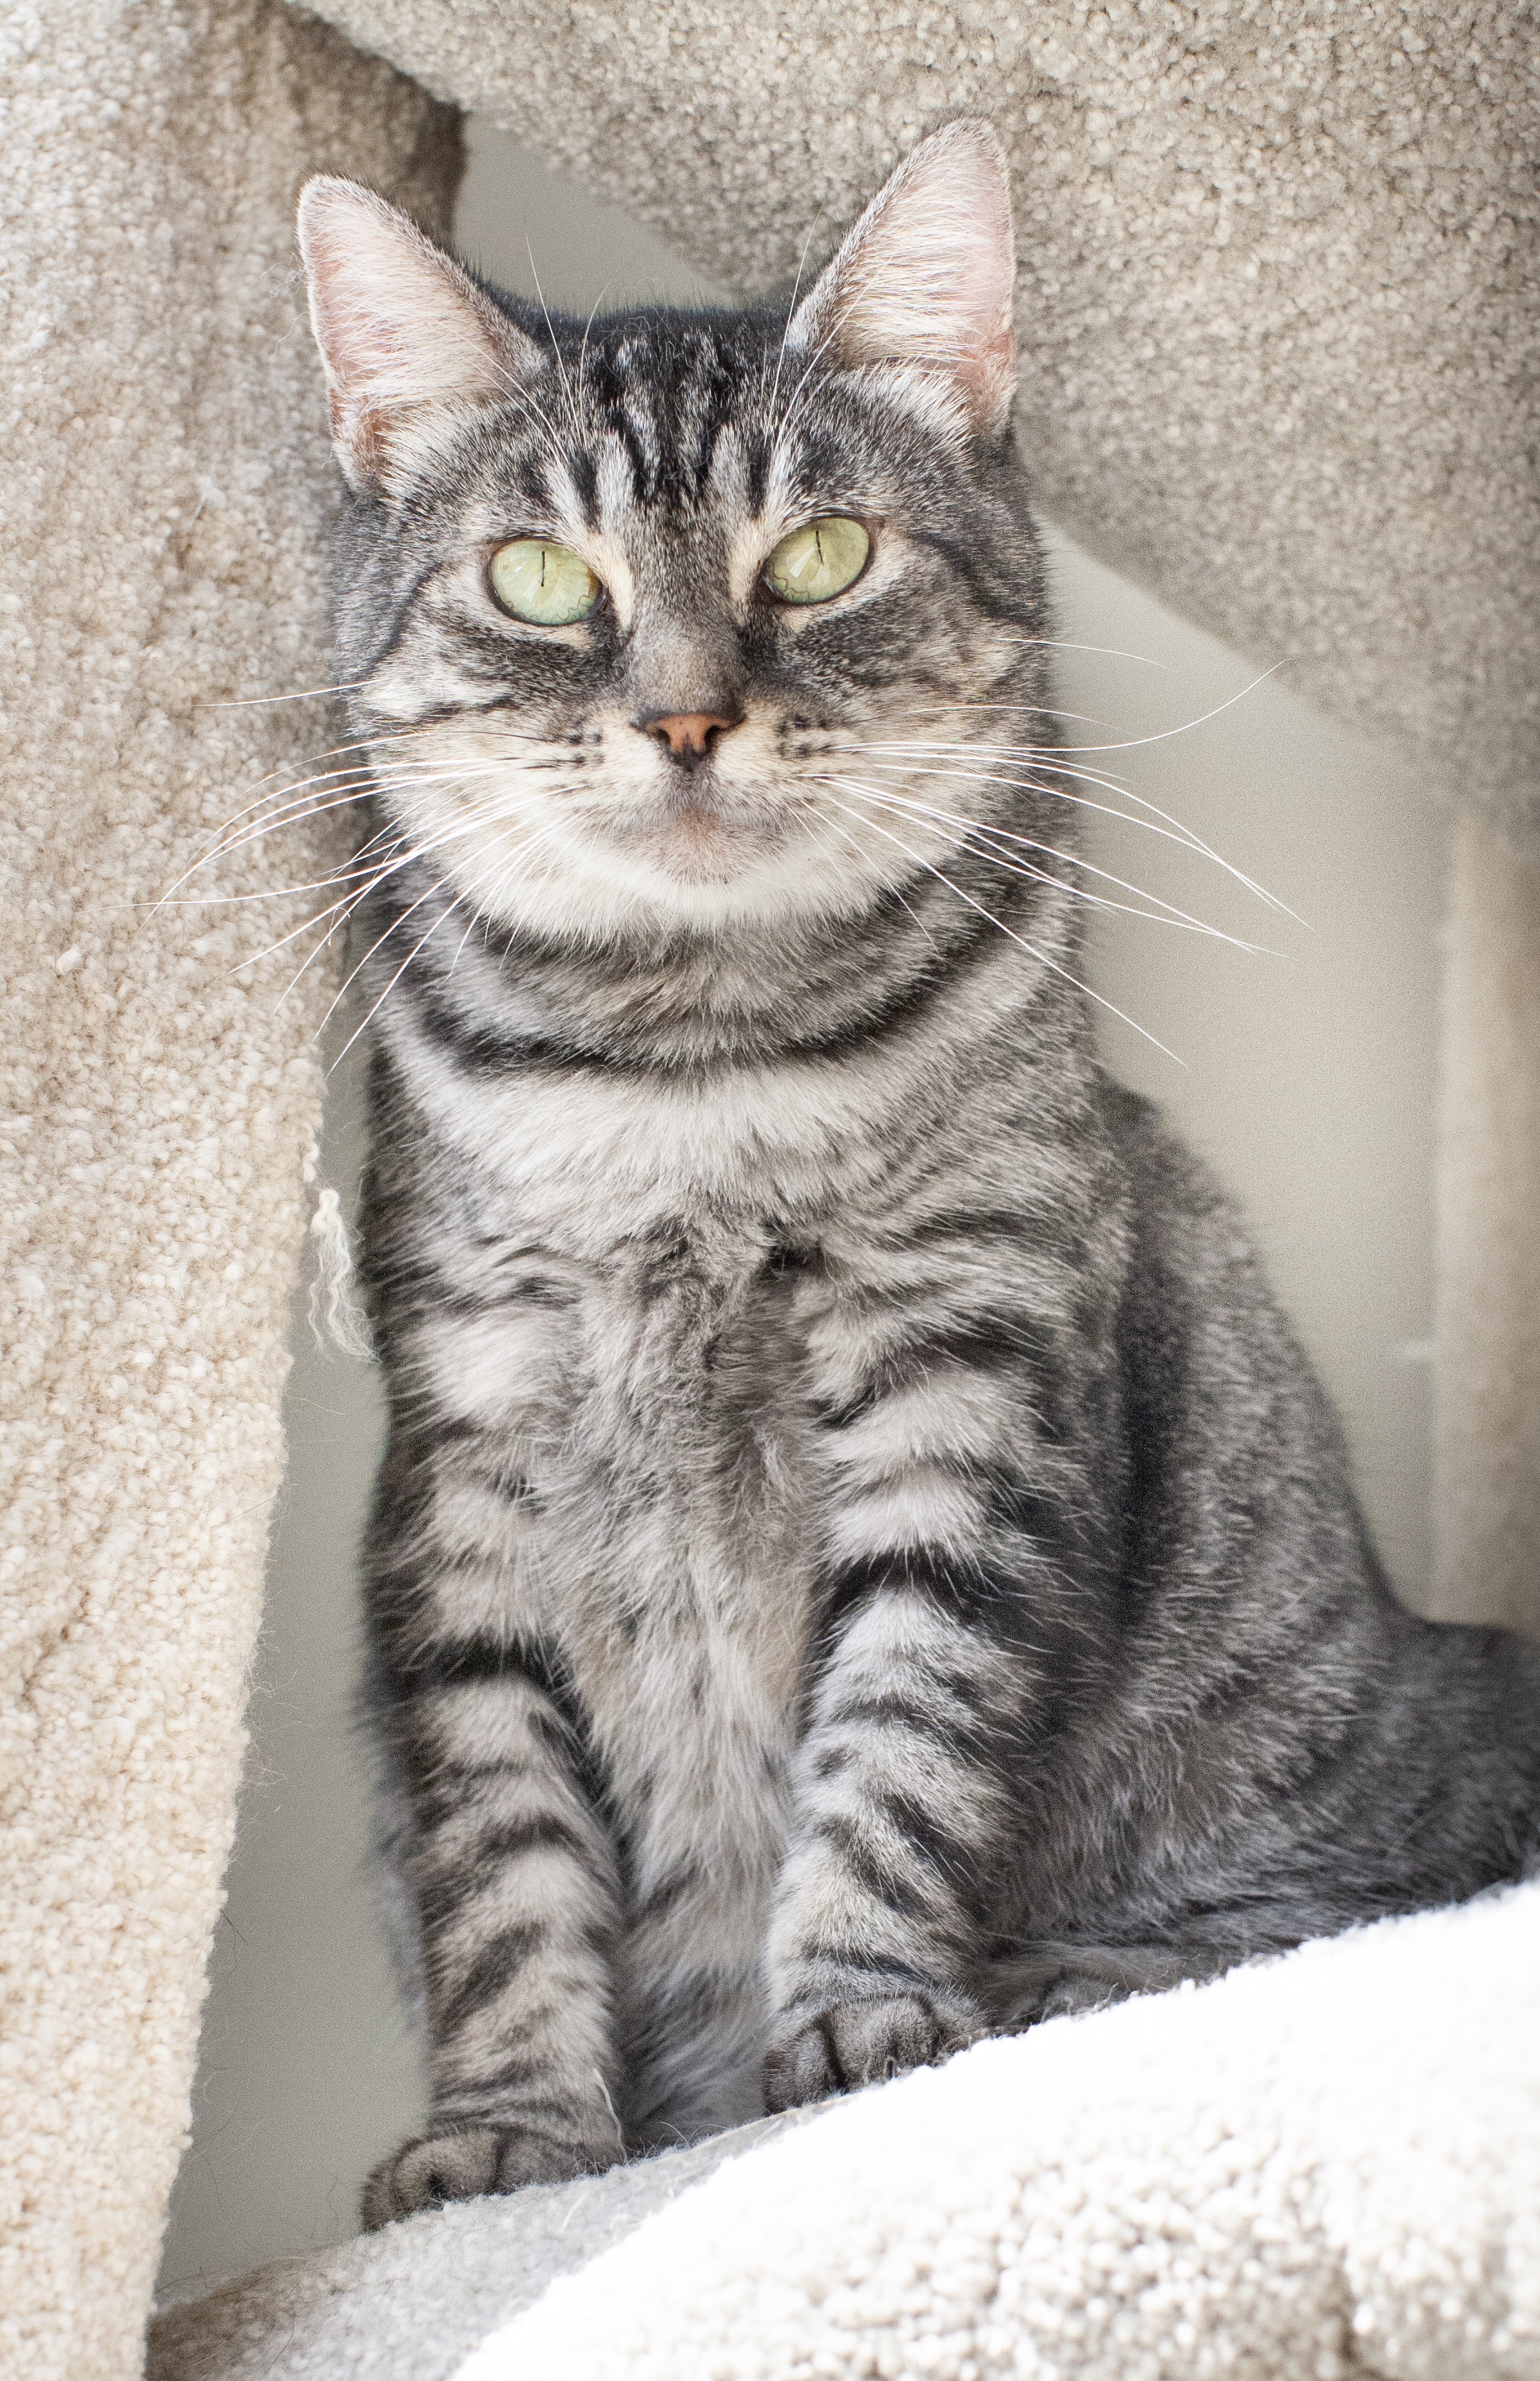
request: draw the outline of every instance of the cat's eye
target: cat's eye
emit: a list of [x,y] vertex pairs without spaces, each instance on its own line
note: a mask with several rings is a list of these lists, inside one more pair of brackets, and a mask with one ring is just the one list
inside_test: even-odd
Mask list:
[[784,603],[803,604],[825,602],[851,587],[865,568],[871,543],[867,531],[858,521],[845,517],[831,516],[815,520],[789,533],[778,543],[764,565],[763,579],[770,591]]
[[565,626],[583,620],[593,610],[601,591],[600,582],[580,556],[568,547],[539,539],[516,539],[498,548],[491,557],[488,573],[491,591],[500,606],[515,618],[544,626]]

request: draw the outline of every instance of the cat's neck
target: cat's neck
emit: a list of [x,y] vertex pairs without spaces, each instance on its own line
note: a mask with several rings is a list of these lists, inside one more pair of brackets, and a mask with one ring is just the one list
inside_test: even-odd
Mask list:
[[453,891],[406,871],[373,897],[364,922],[370,1003],[407,1002],[443,1041],[488,1067],[530,1057],[661,1072],[768,1064],[784,1056],[840,1056],[984,998],[990,1010],[1034,1011],[1055,1041],[1081,1041],[1080,906],[1066,885],[983,879],[976,890],[962,867],[946,882],[921,878],[863,914],[790,931],[772,923],[662,937],[643,933],[592,946],[479,923],[469,931]]

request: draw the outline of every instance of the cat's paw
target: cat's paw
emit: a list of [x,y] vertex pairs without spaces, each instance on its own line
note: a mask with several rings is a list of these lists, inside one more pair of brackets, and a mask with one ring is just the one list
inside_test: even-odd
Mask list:
[[370,2231],[418,2211],[487,2194],[508,2194],[534,2183],[560,2183],[616,2163],[623,2155],[617,2143],[600,2147],[570,2140],[557,2140],[522,2128],[480,2126],[450,2131],[426,2138],[411,2139],[377,2167],[363,2187],[360,2210],[363,2228]]
[[987,2028],[976,2006],[960,1995],[938,1990],[859,1997],[835,2002],[811,2014],[804,2007],[785,2013],[773,2029],[765,2064],[766,2106],[772,2114],[937,2062],[979,2037]]

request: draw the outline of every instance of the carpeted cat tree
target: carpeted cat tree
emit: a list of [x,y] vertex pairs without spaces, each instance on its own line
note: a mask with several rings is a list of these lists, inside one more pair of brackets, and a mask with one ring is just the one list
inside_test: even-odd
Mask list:
[[[354,175],[443,226],[457,176],[456,109],[481,110],[730,285],[789,277],[810,219],[839,226],[922,128],[951,111],[988,112],[1011,147],[1020,217],[1024,433],[1047,507],[1090,549],[1354,723],[1396,737],[1449,804],[1452,830],[1442,1170],[1437,1610],[1540,1624],[1540,341],[1535,11],[1490,0],[955,0],[948,6],[780,0],[335,0],[316,18],[271,0],[7,0],[0,18],[13,292],[5,346],[6,1040],[6,1464],[0,1720],[0,2367],[35,2381],[115,2381],[138,2370],[162,2214],[184,2134],[205,1960],[231,1828],[267,1513],[279,1479],[284,1336],[321,1088],[309,1048],[321,987],[275,1008],[267,977],[236,969],[301,914],[252,897],[296,881],[297,847],[249,846],[221,866],[222,907],[155,906],[233,810],[316,747],[319,707],[249,701],[324,683],[322,541],[331,482],[319,377],[297,303],[291,206],[311,170]],[[160,2329],[163,2374],[439,2373],[522,2299],[508,2280],[607,2257],[548,2293],[483,2374],[928,2373],[1535,2375],[1540,2368],[1534,2141],[1540,2129],[1540,1923],[1526,1893],[982,2051],[750,2147],[622,2240],[718,2152],[606,2180],[591,2204],[448,2211]],[[406,2323],[410,2276],[431,2260],[455,2339]],[[913,2138],[965,2149],[911,2165]]]

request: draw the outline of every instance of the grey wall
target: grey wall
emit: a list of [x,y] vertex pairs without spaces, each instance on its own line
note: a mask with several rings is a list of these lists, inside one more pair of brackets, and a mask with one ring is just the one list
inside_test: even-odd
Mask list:
[[[1058,540],[1063,702],[1087,771],[1114,772],[1137,797],[1175,817],[1298,913],[1295,923],[1150,831],[1096,819],[1101,864],[1234,935],[1268,944],[1267,956],[1121,917],[1097,927],[1093,979],[1104,996],[1176,1055],[1168,1057],[1109,1015],[1104,1046],[1118,1072],[1164,1102],[1243,1200],[1280,1288],[1345,1414],[1373,1523],[1403,1593],[1418,1601],[1428,1577],[1426,1340],[1431,1331],[1430,1170],[1440,852],[1408,771],[1269,682],[1205,720],[1253,681],[1253,669]],[[176,2191],[162,2287],[175,2292],[258,2260],[339,2239],[354,2229],[358,2179],[420,2112],[420,2062],[397,2012],[369,1871],[366,1759],[348,1719],[357,1631],[352,1560],[381,1428],[378,1391],[368,1368],[320,1351],[302,1322],[285,1408],[290,1471],[274,1532],[246,1793],[214,1958],[189,2148]],[[464,251],[516,288],[559,306],[704,293],[651,236],[549,177],[502,137],[475,126],[458,227]],[[334,1073],[321,1179],[350,1190],[359,1166],[357,1065],[350,1057]],[[1131,812],[1136,805],[1087,785],[1086,797]]]

